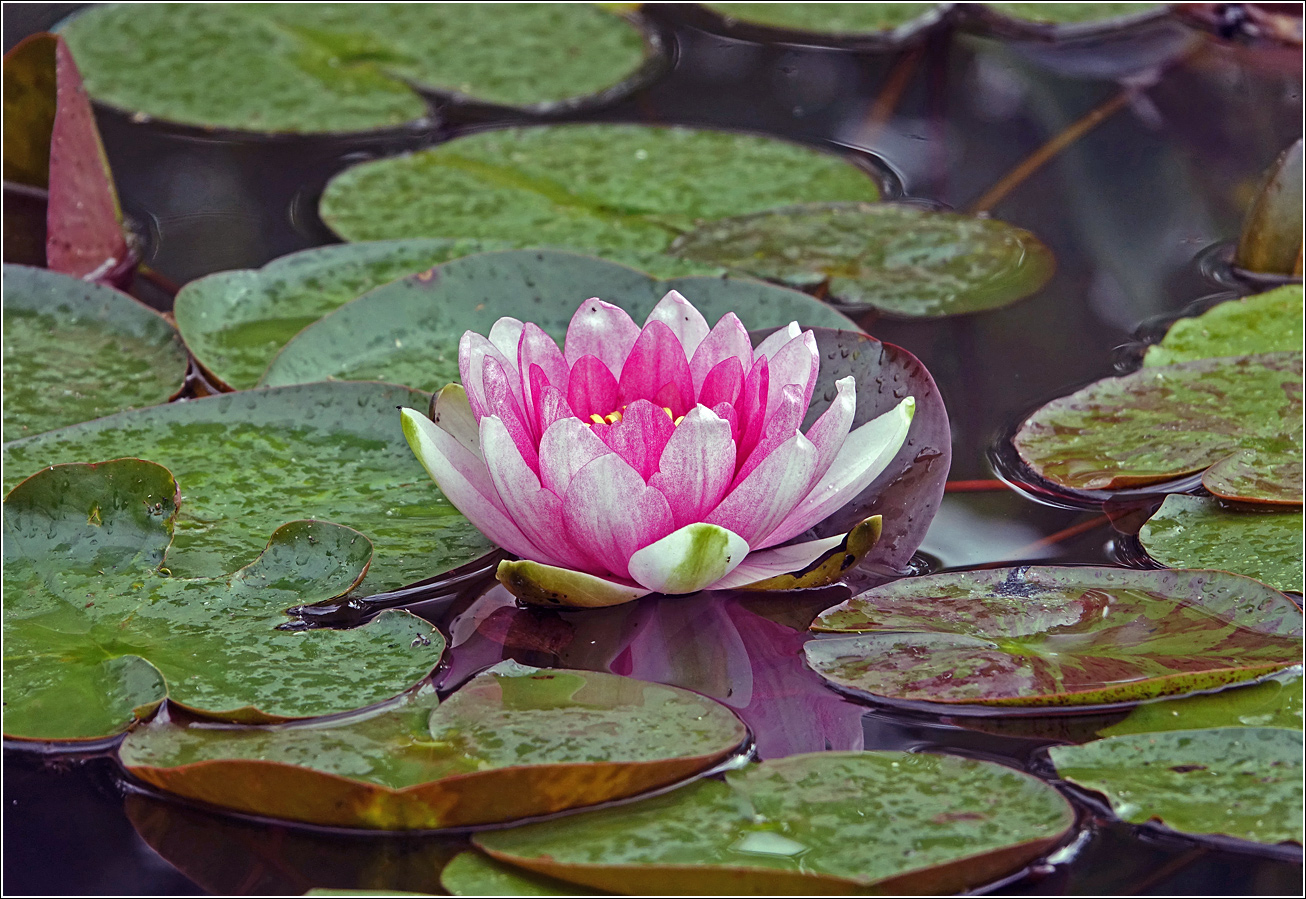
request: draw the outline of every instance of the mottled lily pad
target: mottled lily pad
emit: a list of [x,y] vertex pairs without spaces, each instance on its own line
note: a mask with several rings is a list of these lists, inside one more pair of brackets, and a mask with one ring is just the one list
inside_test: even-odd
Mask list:
[[586,124],[504,129],[468,135],[421,152],[360,164],[335,177],[326,187],[319,209],[325,223],[341,236],[350,241],[424,237],[499,240],[519,248],[551,247],[588,253],[635,265],[661,277],[712,273],[715,269],[667,257],[662,253],[676,236],[693,228],[698,220],[737,215],[800,201],[878,200],[878,188],[865,172],[839,157],[782,141],[743,134],[632,125]]
[[170,4],[125,4],[94,8],[71,19],[62,29],[81,64],[90,93],[101,102],[153,118],[199,126],[278,132],[325,132],[373,129],[402,124],[424,116],[428,107],[415,90],[430,90],[484,102],[516,106],[542,106],[604,91],[631,77],[646,59],[645,41],[636,26],[594,4]]
[[834,35],[847,35],[890,32],[911,24],[937,10],[940,4],[919,2],[911,3],[728,3],[702,3],[706,8],[734,22],[785,30]]
[[1297,667],[1256,684],[1178,699],[1139,704],[1122,720],[1098,731],[1098,736],[1107,737],[1126,734],[1222,727],[1272,727],[1303,730],[1303,680],[1301,668]]
[[1244,448],[1213,465],[1202,474],[1202,486],[1214,495],[1227,500],[1282,505],[1303,505],[1303,457],[1299,446],[1288,452],[1267,452]]
[[1143,363],[1146,368],[1208,358],[1300,350],[1303,342],[1303,289],[1301,285],[1288,285],[1270,291],[1217,305],[1199,316],[1180,319],[1170,327],[1161,343],[1148,348]]
[[353,527],[370,538],[377,549],[363,591],[369,593],[394,589],[475,559],[492,548],[435,488],[403,438],[396,406],[426,407],[430,395],[388,384],[321,384],[229,394],[124,413],[7,444],[4,450],[4,474],[7,485],[47,465],[135,456],[164,464],[176,477],[184,493],[167,565],[175,576],[217,577],[252,561],[273,529],[289,519],[317,517]]
[[1020,457],[1042,477],[1072,490],[1104,490],[1158,483],[1203,470],[1241,448],[1284,453],[1302,445],[1302,353],[1296,352],[1201,360],[1142,370],[1122,377],[1104,379],[1043,406],[1022,425],[1013,440]]
[[910,205],[858,203],[816,203],[705,222],[676,240],[670,251],[684,259],[806,288],[824,287],[831,299],[856,310],[873,309],[899,317],[930,317],[981,311],[1007,305],[1039,290],[1053,274],[1054,262],[1051,252],[1030,233],[997,220],[929,210]]
[[423,677],[438,661],[445,641],[432,626],[407,612],[389,611],[355,630],[280,631],[286,606],[341,596],[362,578],[372,554],[368,540],[352,529],[323,522],[297,521],[278,528],[260,557],[235,573],[214,578],[172,577],[165,557],[177,518],[177,484],[165,468],[133,458],[93,465],[76,464],[45,469],[13,489],[4,502],[4,735],[49,741],[109,736],[128,727],[135,714],[167,698],[209,714],[240,720],[262,720],[332,714],[387,699]]
[[1229,511],[1217,499],[1177,495],[1168,495],[1158,511],[1140,530],[1139,538],[1148,555],[1158,563],[1174,568],[1200,567],[1224,570],[1255,578],[1280,590],[1303,591],[1303,519],[1300,511]]
[[7,441],[104,416],[121,410],[163,403],[181,389],[187,368],[187,354],[175,329],[154,311],[119,291],[54,272],[17,265],[4,265],[3,307],[4,435]]
[[596,296],[627,309],[640,323],[668,290],[680,290],[713,324],[726,312],[735,311],[749,329],[782,327],[795,320],[804,326],[856,330],[856,325],[839,313],[801,293],[754,281],[716,278],[684,278],[662,281],[616,263],[557,251],[505,251],[466,257],[378,288],[308,327],[285,347],[262,376],[264,386],[326,380],[383,380],[434,391],[459,379],[458,344],[465,330],[486,334],[499,317],[507,315],[535,323],[561,343],[573,314],[586,299]]
[[601,892],[542,875],[498,861],[478,851],[472,850],[458,854],[441,872],[440,883],[450,894],[460,896],[553,896],[606,895]]
[[1267,844],[1303,841],[1302,770],[1303,737],[1300,730],[1277,728],[1214,728],[1118,736],[1078,746],[1054,747],[1048,751],[1061,777],[1106,795],[1116,816],[1133,823],[1157,821],[1172,829],[1191,834],[1220,835]]
[[992,763],[960,758],[896,752],[822,752],[765,762],[727,775],[725,782],[703,781],[670,794],[631,805],[508,830],[479,833],[472,839],[479,849],[504,862],[586,886],[626,893],[752,895],[849,893],[868,890],[880,893],[951,893],[990,881],[1046,853],[1074,824],[1071,806],[1050,786],[1028,775]]
[[1207,690],[1252,679],[1300,663],[1302,613],[1282,594],[1248,578],[1212,571],[1138,571],[1107,568],[1022,568],[934,575],[905,579],[871,590],[821,614],[813,629],[858,635],[810,641],[805,647],[808,665],[841,690],[894,702],[1016,707],[1085,707]]
[[470,240],[416,240],[368,242],[320,247],[279,258],[260,269],[220,272],[186,284],[177,296],[174,310],[177,326],[192,353],[212,376],[233,389],[253,388],[273,357],[296,333],[338,307],[380,285],[458,257],[496,247]]
[[1034,23],[1053,25],[1068,25],[1133,19],[1139,16],[1149,16],[1165,10],[1167,5],[1161,4],[1130,2],[1041,2],[993,2],[983,4],[986,8],[1017,20]]
[[439,706],[433,688],[425,687],[394,707],[349,719],[310,725],[246,728],[176,725],[160,720],[134,731],[120,747],[120,759],[132,774],[169,792],[239,811],[321,825],[382,829],[432,829],[499,823],[623,798],[680,781],[708,769],[738,750],[748,732],[727,707],[688,691],[602,673],[536,669],[507,663],[471,681]]

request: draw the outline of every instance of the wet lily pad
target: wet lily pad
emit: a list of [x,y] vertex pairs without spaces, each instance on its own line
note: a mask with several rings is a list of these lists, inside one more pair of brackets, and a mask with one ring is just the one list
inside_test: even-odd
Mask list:
[[542,875],[498,861],[478,851],[472,850],[458,854],[441,872],[440,883],[451,895],[472,896],[553,896],[604,895],[606,894]]
[[1076,3],[1047,2],[1037,3],[1009,2],[993,2],[982,4],[988,9],[1014,19],[1026,22],[1053,25],[1067,25],[1135,19],[1141,16],[1150,16],[1166,10],[1167,4],[1127,2],[1098,2]]
[[1272,727],[1303,730],[1303,681],[1301,667],[1274,676],[1256,684],[1178,699],[1140,704],[1122,720],[1098,731],[1099,736],[1106,737],[1128,734],[1221,727]]
[[484,102],[516,106],[545,106],[606,90],[631,77],[647,57],[643,36],[630,22],[593,4],[326,4],[189,4],[115,5],[86,10],[62,28],[83,69],[89,91],[101,102],[150,117],[204,127],[279,132],[328,132],[373,129],[402,124],[424,116],[428,107],[415,90],[430,90]]
[[119,291],[55,272],[16,265],[4,265],[3,362],[5,382],[3,425],[8,440],[104,416],[121,410],[164,403],[181,389],[187,368],[187,354],[175,329],[157,313]]
[[1301,285],[1288,285],[1274,290],[1219,304],[1199,316],[1180,319],[1170,327],[1161,343],[1148,348],[1143,364],[1146,368],[1208,358],[1300,350],[1303,340],[1303,289]]
[[817,3],[704,3],[704,7],[734,22],[788,30],[837,35],[887,32],[909,25],[940,8],[936,3]]
[[1157,821],[1174,830],[1192,834],[1222,835],[1268,844],[1303,841],[1302,776],[1303,737],[1301,731],[1279,728],[1217,728],[1119,736],[1076,746],[1054,747],[1048,751],[1061,777],[1106,795],[1116,816],[1133,823]]
[[177,296],[174,311],[178,328],[191,351],[210,374],[234,390],[254,387],[271,359],[295,334],[330,311],[382,284],[461,256],[495,247],[468,240],[418,240],[368,242],[320,247],[279,258],[260,269],[220,272],[186,284]]
[[831,684],[845,691],[894,702],[1020,707],[1080,707],[1141,700],[1210,689],[1255,678],[1300,663],[1302,613],[1282,594],[1248,578],[1214,571],[1140,571],[1106,568],[1022,568],[934,575],[900,580],[867,592],[821,614],[812,629],[858,635],[811,641],[805,647],[808,664]]
[[735,311],[748,328],[779,328],[796,319],[801,325],[856,330],[856,325],[836,311],[800,293],[755,281],[714,278],[684,278],[660,281],[631,268],[598,259],[561,252],[521,250],[480,254],[446,263],[434,271],[416,274],[372,291],[304,330],[276,357],[263,376],[263,385],[278,385],[323,380],[383,380],[431,390],[459,381],[458,342],[466,330],[486,334],[497,319],[508,314],[537,324],[561,344],[572,316],[582,302],[594,295],[627,309],[640,323],[670,289],[681,291],[713,324],[726,312]]
[[179,726],[160,719],[131,733],[119,750],[121,761],[136,776],[169,792],[243,812],[322,825],[382,829],[432,829],[498,823],[614,800],[671,784],[704,771],[736,752],[747,736],[744,726],[726,707],[689,691],[601,673],[528,668],[509,662],[471,681],[439,706],[430,686],[405,698],[399,705],[352,719],[276,727]]
[[1280,590],[1303,591],[1303,519],[1300,511],[1229,511],[1213,498],[1168,495],[1158,511],[1140,530],[1139,539],[1150,557],[1158,563],[1174,568],[1201,567],[1229,571],[1255,578]]
[[85,739],[111,735],[127,728],[135,715],[168,697],[183,705],[227,718],[259,720],[333,714],[386,699],[423,677],[438,661],[445,641],[432,626],[407,612],[391,611],[354,630],[299,633],[279,629],[287,606],[341,596],[362,578],[371,557],[369,540],[351,529],[323,522],[297,521],[279,527],[258,559],[232,574],[213,578],[172,577],[165,557],[177,518],[177,483],[165,468],[133,458],[93,465],[77,464],[45,469],[14,488],[4,502],[4,729],[6,736],[48,740]]
[[997,220],[929,210],[912,205],[857,203],[814,203],[705,222],[676,240],[670,251],[682,258],[804,288],[825,286],[831,299],[856,310],[874,309],[898,317],[930,317],[981,311],[1010,304],[1039,290],[1053,274],[1054,262],[1051,252],[1030,233]]
[[698,220],[742,214],[798,201],[877,200],[878,188],[865,172],[839,157],[779,140],[723,132],[613,124],[578,124],[496,130],[468,135],[421,152],[360,164],[335,177],[326,187],[319,208],[324,221],[339,235],[350,241],[424,237],[504,241],[517,248],[553,247],[598,255],[637,266],[661,277],[711,273],[713,269],[661,255],[675,237],[693,228]]
[[823,752],[766,762],[726,775],[726,782],[706,781],[638,804],[574,816],[558,821],[474,835],[473,843],[496,859],[570,882],[623,893],[732,895],[853,892],[948,893],[985,883],[1046,853],[1074,824],[1070,805],[1050,786],[1028,775],[991,763],[951,757],[895,752]]
[[4,450],[4,473],[7,485],[40,468],[58,463],[92,461],[134,455],[167,466],[184,492],[168,565],[175,576],[216,577],[251,562],[272,530],[289,519],[317,517],[353,527],[366,535],[377,549],[362,592],[388,591],[468,562],[492,548],[434,487],[402,437],[396,406],[426,407],[430,395],[386,384],[315,384],[229,394],[124,413],[7,444]]
[[1104,379],[1041,407],[1023,424],[1013,439],[1021,458],[1041,476],[1064,487],[1077,490],[1107,490],[1162,482],[1203,470],[1241,448],[1286,453],[1302,445],[1302,353],[1296,352],[1201,360],[1142,370],[1122,377]]
[[1294,447],[1293,451],[1281,453],[1243,449],[1216,463],[1203,473],[1202,486],[1214,495],[1224,499],[1246,502],[1299,506],[1303,504],[1303,457],[1300,447]]

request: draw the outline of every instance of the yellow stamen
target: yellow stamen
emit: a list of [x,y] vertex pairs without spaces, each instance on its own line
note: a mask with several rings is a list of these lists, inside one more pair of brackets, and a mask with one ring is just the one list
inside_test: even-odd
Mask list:
[[668,418],[674,420],[674,416],[671,409],[668,407],[662,407],[668,416]]
[[605,417],[606,421],[611,424],[614,424],[622,420],[622,413],[619,411],[614,411]]
[[601,424],[605,423],[602,417],[596,413],[595,413],[590,416],[591,421],[596,424]]
[[684,420],[685,416],[681,416],[673,420],[673,425],[678,426]]

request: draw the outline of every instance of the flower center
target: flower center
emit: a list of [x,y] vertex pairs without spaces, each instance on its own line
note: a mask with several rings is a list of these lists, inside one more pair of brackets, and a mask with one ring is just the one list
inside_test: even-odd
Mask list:
[[[615,424],[622,421],[624,412],[628,406],[624,405],[618,409],[611,412],[605,416],[601,416],[596,413],[591,414],[590,421],[584,423],[588,428],[595,424],[601,425],[606,424]],[[673,426],[678,426],[683,420],[685,416],[674,417],[671,408],[663,406],[662,409],[673,422]]]

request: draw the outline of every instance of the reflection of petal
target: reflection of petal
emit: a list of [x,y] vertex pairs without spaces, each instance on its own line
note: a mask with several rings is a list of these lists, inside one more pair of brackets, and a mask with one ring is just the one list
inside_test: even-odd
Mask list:
[[627,562],[634,552],[671,532],[674,526],[669,507],[661,493],[646,484],[637,472],[615,453],[595,458],[578,471],[570,483],[564,501],[564,520],[567,534],[574,543],[585,551],[595,565],[623,578],[628,576]]
[[675,290],[671,290],[665,295],[648,316],[645,324],[654,321],[659,321],[667,325],[676,336],[687,358],[692,356],[709,332],[708,324],[702,315],[685,297]]
[[716,525],[696,522],[680,528],[635,552],[629,562],[630,575],[635,581],[654,591],[671,594],[692,593],[712,585],[727,575],[743,561],[748,552],[748,546],[742,537]]
[[641,587],[569,569],[524,560],[516,561],[506,560],[499,563],[496,575],[501,583],[518,598],[536,604],[548,606],[599,607],[624,604],[646,595],[649,591]]
[[726,589],[740,587],[778,575],[801,571],[821,556],[841,543],[846,535],[838,535],[833,537],[766,550],[754,551],[732,572],[713,585],[713,589]]
[[626,359],[640,334],[640,329],[625,311],[594,297],[580,306],[570,321],[564,343],[565,362],[574,366],[581,357],[591,355],[601,360],[614,376],[619,375]]

